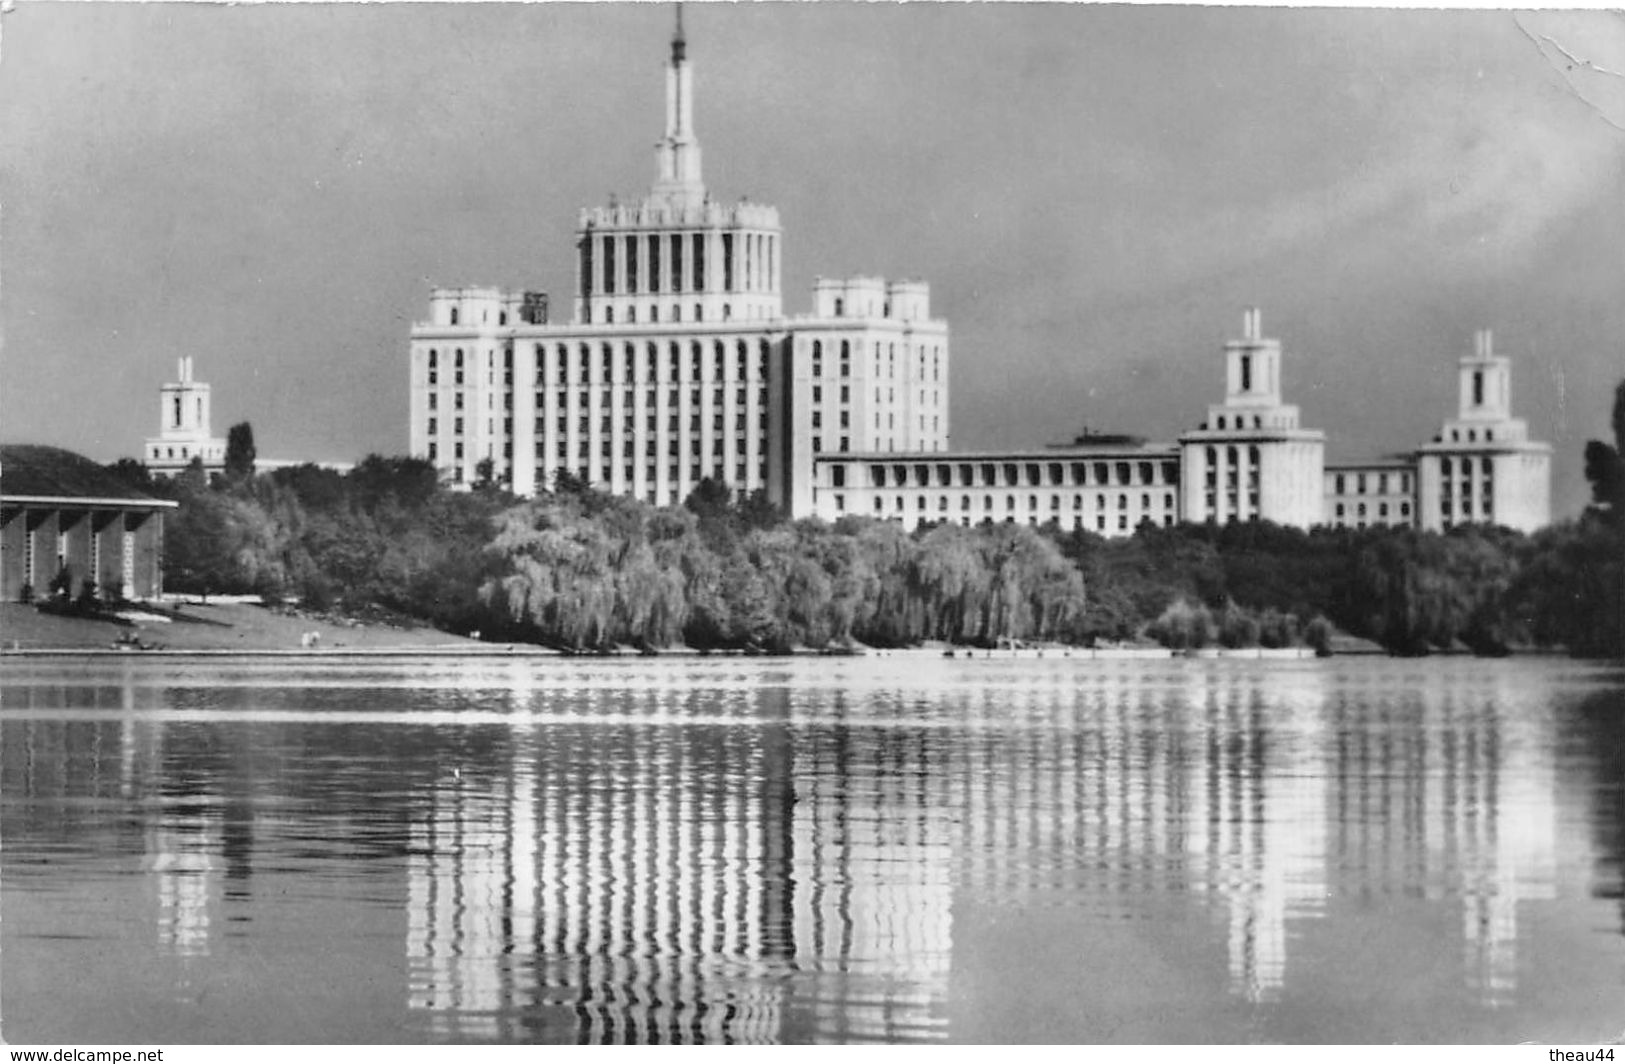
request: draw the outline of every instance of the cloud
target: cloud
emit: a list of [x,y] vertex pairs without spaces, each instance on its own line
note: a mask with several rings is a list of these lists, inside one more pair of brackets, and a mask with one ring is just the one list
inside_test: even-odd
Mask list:
[[[1384,119],[1339,147],[1352,158],[1344,172],[1296,190],[1287,174],[1276,196],[1247,203],[1230,202],[1195,214],[1167,234],[1166,258],[1194,278],[1240,268],[1258,269],[1285,256],[1332,253],[1344,266],[1369,270],[1403,256],[1467,276],[1502,270],[1509,261],[1529,257],[1549,234],[1584,210],[1619,194],[1625,157],[1625,76],[1603,71],[1625,71],[1625,19],[1602,13],[1568,14],[1547,21],[1530,15],[1519,23],[1533,44],[1522,57],[1500,49],[1510,69],[1470,71],[1463,65],[1413,63],[1401,50],[1375,80],[1381,87],[1367,105]],[[1610,32],[1576,37],[1598,23]]]

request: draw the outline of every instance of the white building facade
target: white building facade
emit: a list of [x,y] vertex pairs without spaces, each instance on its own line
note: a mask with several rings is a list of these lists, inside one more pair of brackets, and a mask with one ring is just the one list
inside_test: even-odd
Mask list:
[[705,189],[693,119],[693,74],[680,24],[666,72],[666,126],[656,149],[656,181],[641,202],[582,210],[576,234],[576,285],[570,322],[551,323],[544,295],[485,288],[435,289],[428,316],[411,333],[411,453],[432,460],[452,484],[470,484],[486,476],[522,496],[551,488],[562,472],[606,490],[665,505],[680,503],[707,477],[805,514],[813,507],[812,455],[881,446],[941,451],[948,441],[947,325],[929,317],[929,289],[924,283],[866,278],[816,282],[812,314],[786,318],[781,297],[782,237],[776,208],[751,202],[720,204]]
[[776,208],[746,201],[727,206],[712,199],[703,182],[693,118],[693,75],[679,19],[666,72],[665,132],[656,147],[655,181],[641,202],[584,209],[575,238],[576,279],[569,322],[552,322],[545,294],[492,288],[437,288],[410,339],[410,448],[456,486],[487,480],[524,496],[551,489],[562,474],[659,505],[679,504],[708,477],[740,492],[760,492],[795,517],[863,515],[918,524],[1009,520],[1127,536],[1143,523],[1266,521],[1299,528],[1400,526],[1443,529],[1469,521],[1530,530],[1550,522],[1549,445],[1528,441],[1526,424],[1510,413],[1510,362],[1492,352],[1485,332],[1474,357],[1461,360],[1461,410],[1434,442],[1394,460],[1327,466],[1325,433],[1301,426],[1299,408],[1284,401],[1282,343],[1264,336],[1258,309],[1245,312],[1241,337],[1225,344],[1225,393],[1198,425],[1167,444],[1126,437],[1085,437],[1069,445],[1002,452],[951,453],[949,326],[932,315],[927,284],[863,276],[815,282],[811,313],[786,317],[781,296],[783,237]]

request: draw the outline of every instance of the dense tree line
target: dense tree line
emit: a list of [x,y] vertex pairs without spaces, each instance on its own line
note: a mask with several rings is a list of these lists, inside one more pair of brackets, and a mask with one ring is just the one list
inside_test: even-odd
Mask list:
[[[1438,534],[1402,529],[1298,531],[1265,523],[1142,528],[1126,539],[1011,524],[937,525],[906,534],[897,524],[861,519],[788,521],[759,495],[738,497],[724,485],[704,482],[681,508],[607,495],[569,477],[534,499],[518,500],[485,479],[471,491],[444,490],[424,460],[371,456],[346,475],[307,466],[254,475],[251,435],[244,430],[230,474],[210,484],[198,469],[172,482],[147,486],[182,502],[167,531],[166,586],[189,593],[249,592],[357,614],[386,611],[452,630],[586,651],[625,646],[653,649],[678,645],[770,651],[860,643],[893,648],[931,640],[987,645],[1013,640],[1088,643],[1152,639],[1172,647],[1328,645],[1332,625],[1403,655],[1458,648],[1496,655],[1518,646],[1558,646],[1583,656],[1625,656],[1625,388],[1615,394],[1613,445],[1594,440],[1585,450],[1594,503],[1581,518],[1530,535],[1473,525]],[[146,477],[137,462],[111,467],[132,480]]]

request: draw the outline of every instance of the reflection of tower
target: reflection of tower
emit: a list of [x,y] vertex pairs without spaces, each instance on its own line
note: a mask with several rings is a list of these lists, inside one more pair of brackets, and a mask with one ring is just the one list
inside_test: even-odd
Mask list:
[[[794,815],[797,968],[818,974],[813,1005],[814,1039],[905,1041],[942,1038],[947,1034],[946,1003],[952,944],[952,855],[948,774],[928,756],[929,732],[890,726],[852,728],[838,725],[809,731],[796,776],[805,780]],[[835,711],[844,712],[843,696],[836,695]]]
[[1191,692],[1190,705],[1206,705],[1200,737],[1204,752],[1192,757],[1193,803],[1187,849],[1204,857],[1196,887],[1216,894],[1228,906],[1228,949],[1232,989],[1253,1003],[1276,1000],[1285,981],[1289,920],[1319,914],[1325,893],[1326,799],[1324,772],[1317,763],[1319,744],[1318,706],[1311,692],[1264,705],[1257,700],[1255,678],[1237,675],[1224,684],[1222,674],[1199,677],[1200,690]]
[[454,781],[434,791],[432,808],[423,823],[413,825],[408,872],[408,912],[407,951],[410,964],[409,1007],[433,1011],[437,1036],[499,1037],[495,1013],[504,1006],[499,967],[507,948],[508,902],[525,900],[509,894],[506,846],[521,839],[502,822],[511,814],[517,822],[522,814],[512,803],[505,810],[499,796],[485,794],[472,782]]
[[200,956],[209,954],[211,931],[210,903],[213,884],[218,877],[218,868],[212,853],[218,848],[217,826],[212,820],[193,813],[176,812],[163,814],[149,833],[148,866],[156,886],[158,906],[158,934],[161,945],[179,956]]
[[1497,707],[1509,704],[1504,696],[1467,711],[1467,726],[1455,746],[1456,758],[1444,767],[1445,776],[1456,780],[1457,803],[1445,812],[1454,821],[1446,828],[1460,846],[1466,979],[1484,1005],[1498,1006],[1510,1003],[1517,984],[1518,902],[1529,900],[1550,900],[1555,897],[1555,780],[1549,752],[1535,748],[1535,728],[1522,713],[1498,719]]
[[1508,1004],[1517,985],[1518,902],[1555,897],[1555,783],[1550,753],[1537,740],[1551,729],[1542,709],[1503,686],[1481,689],[1459,675],[1445,674],[1418,688],[1413,678],[1389,678],[1357,694],[1358,712],[1336,713],[1337,867],[1360,870],[1360,880],[1343,885],[1364,895],[1401,893],[1420,884],[1426,899],[1461,898],[1465,980],[1483,1006]]
[[[551,724],[534,744],[514,735],[499,788],[475,773],[443,778],[423,823],[414,828],[407,952],[411,967],[410,1006],[433,1013],[437,1033],[455,1037],[594,1042],[761,1042],[778,1038],[783,955],[795,951],[779,932],[783,887],[767,888],[763,869],[784,859],[785,841],[772,838],[787,770],[782,743],[764,742],[762,726],[624,724]],[[599,694],[604,718],[623,713],[628,692],[609,688]],[[659,717],[671,711],[674,693],[650,692],[640,711]],[[756,708],[743,702],[732,709],[754,716]]]

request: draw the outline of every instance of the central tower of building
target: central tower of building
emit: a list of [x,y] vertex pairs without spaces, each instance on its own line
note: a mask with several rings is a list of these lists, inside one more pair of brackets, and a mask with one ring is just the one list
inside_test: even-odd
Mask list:
[[666,72],[665,132],[657,143],[655,181],[648,195],[638,205],[612,205],[582,210],[577,233],[577,287],[574,318],[577,324],[630,324],[778,319],[781,315],[779,220],[776,208],[744,201],[727,206],[711,200],[703,182],[700,149],[693,122],[693,77],[679,11]]

